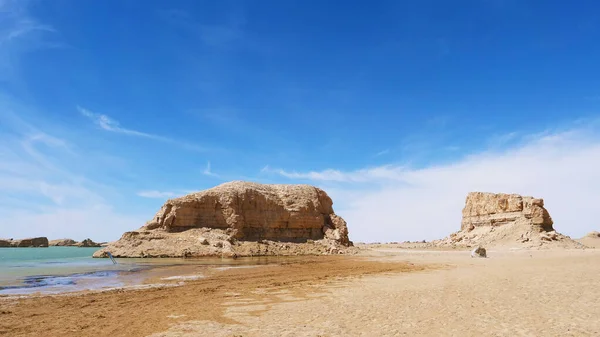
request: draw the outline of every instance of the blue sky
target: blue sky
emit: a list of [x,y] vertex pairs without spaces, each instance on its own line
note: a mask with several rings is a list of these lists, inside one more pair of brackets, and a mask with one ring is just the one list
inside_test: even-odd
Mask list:
[[322,187],[333,196],[335,210],[348,220],[352,239],[359,241],[396,241],[439,238],[459,228],[461,206],[468,191],[513,192],[544,197],[558,230],[574,237],[599,228],[592,215],[600,200],[600,144],[599,137],[600,75],[600,4],[594,1],[560,2],[513,0],[427,1],[68,1],[0,1],[0,189],[1,237],[40,235],[111,240],[149,220],[167,198],[211,187],[228,180],[249,180],[267,183],[308,183]]

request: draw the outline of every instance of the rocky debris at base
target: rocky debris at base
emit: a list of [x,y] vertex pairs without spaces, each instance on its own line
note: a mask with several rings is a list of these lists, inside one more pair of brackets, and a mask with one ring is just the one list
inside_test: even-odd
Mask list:
[[585,246],[569,237],[556,232],[553,227],[553,222],[548,212],[544,207],[543,199],[522,196],[515,194],[499,194],[476,192],[472,192],[467,195],[465,206],[462,212],[463,216],[460,230],[443,239],[432,241],[431,245],[439,247],[475,247],[479,245],[484,245],[489,247],[504,246],[523,248],[585,248]]
[[55,239],[57,240],[53,240],[49,241],[49,246],[72,246],[76,244],[77,243],[75,240],[71,239]]
[[149,258],[164,257],[206,257],[210,256],[229,257],[274,256],[310,255],[349,254],[358,253],[358,248],[345,246],[334,240],[327,239],[317,240],[308,240],[303,243],[284,242],[270,240],[248,241],[242,241],[232,238],[231,232],[219,229],[197,228],[176,233],[142,230],[125,233],[121,239],[94,253],[94,257],[108,257],[107,251],[115,257],[145,257]]
[[220,185],[210,189],[167,201],[151,221],[138,230],[124,233],[121,239],[96,252],[94,257],[106,257],[108,251],[115,257],[180,257],[225,256],[231,257],[267,255],[303,255],[351,253],[355,250],[349,240],[346,222],[333,211],[331,198],[321,189],[307,185],[270,185],[235,181]]
[[33,238],[27,238],[18,240],[10,239],[0,239],[0,247],[6,247],[4,248],[11,247],[48,247],[49,243],[47,237],[37,237]]

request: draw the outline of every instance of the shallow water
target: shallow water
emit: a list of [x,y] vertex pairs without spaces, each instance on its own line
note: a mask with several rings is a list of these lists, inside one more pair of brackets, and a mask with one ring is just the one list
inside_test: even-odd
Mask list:
[[[210,267],[229,267],[278,263],[282,258],[246,258],[238,259],[206,258],[198,259],[158,258],[116,259],[116,266],[109,258],[93,259],[92,254],[99,248],[61,247],[49,247],[47,248],[0,248],[0,295],[7,295],[39,293],[57,293],[86,290],[95,290],[141,284],[149,274],[149,270],[159,267],[170,267],[182,265],[196,265]],[[188,279],[198,278],[202,276],[195,276]],[[179,276],[174,275],[174,280]]]
[[69,288],[75,285],[78,279],[83,279],[107,277],[121,269],[114,266],[110,260],[106,261],[92,258],[92,254],[99,248],[67,247],[50,247],[46,248],[0,248],[0,294],[15,293],[20,293],[19,289],[28,290],[33,290],[34,288],[59,289],[63,287]]

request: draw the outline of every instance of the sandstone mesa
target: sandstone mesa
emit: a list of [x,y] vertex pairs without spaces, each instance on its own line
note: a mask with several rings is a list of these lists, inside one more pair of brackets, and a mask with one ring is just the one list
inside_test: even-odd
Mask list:
[[556,232],[553,226],[553,221],[549,213],[544,207],[543,199],[536,198],[514,194],[471,192],[467,197],[462,213],[461,230],[443,239],[431,242],[433,246],[473,247],[478,245],[491,246],[510,246],[520,248],[549,248],[553,247],[570,248],[583,248],[584,246],[569,237]]
[[150,221],[139,230],[124,233],[120,239],[95,253],[93,257],[106,257],[108,252],[117,257],[180,257],[225,256],[229,257],[263,255],[297,255],[342,253],[352,251],[346,222],[334,213],[331,198],[321,189],[307,185],[263,184],[234,181],[207,190],[168,200]]

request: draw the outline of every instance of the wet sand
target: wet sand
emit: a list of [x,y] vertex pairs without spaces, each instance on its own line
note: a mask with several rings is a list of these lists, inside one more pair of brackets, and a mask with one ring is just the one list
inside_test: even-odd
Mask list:
[[[360,257],[312,257],[278,266],[214,270],[203,278],[186,282],[184,286],[147,289],[19,299],[0,299],[0,333],[8,336],[35,335],[62,336],[380,336],[600,336],[600,288],[600,251],[596,249],[544,251],[489,251],[489,259],[471,259],[466,251],[440,252],[379,246]],[[156,275],[154,282],[164,279],[165,275]]]
[[[230,302],[241,297],[276,303],[286,301],[271,292],[285,290],[295,294],[299,298],[306,298],[321,291],[314,285],[322,285],[342,278],[381,273],[395,273],[419,270],[424,268],[405,263],[391,262],[375,262],[357,258],[323,256],[295,260],[276,266],[269,265],[250,268],[214,269],[210,273],[204,269],[205,277],[187,282],[182,286],[175,286],[180,280],[175,279],[170,282],[164,279],[166,274],[160,274],[148,282],[160,282],[163,286],[137,290],[118,290],[51,296],[32,296],[24,298],[0,297],[0,335],[15,336],[144,336],[154,333],[167,330],[172,324],[182,320],[206,320],[223,324],[236,324],[235,320],[227,317],[226,312]],[[172,273],[190,273],[190,266]]]

